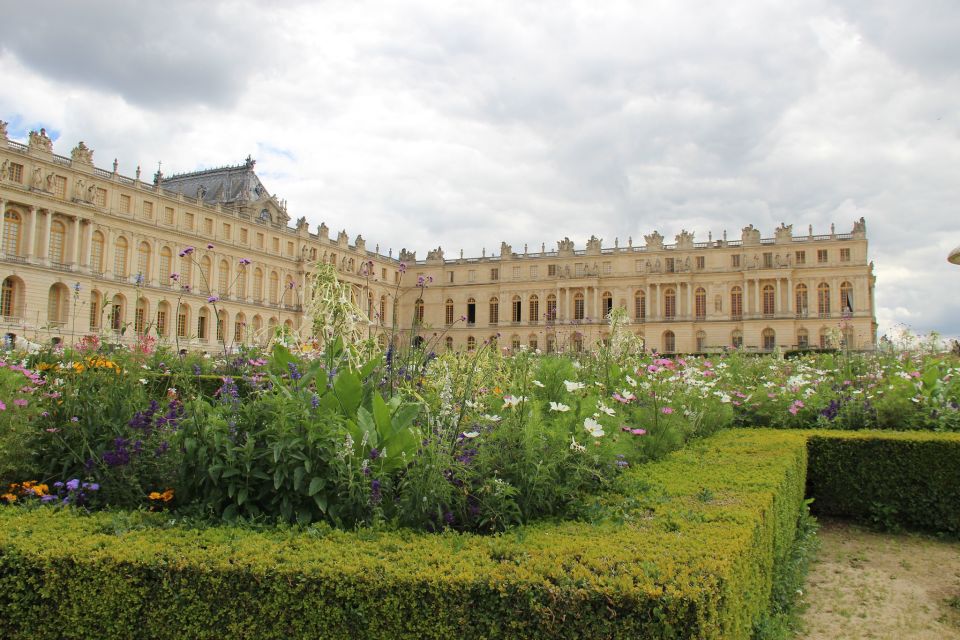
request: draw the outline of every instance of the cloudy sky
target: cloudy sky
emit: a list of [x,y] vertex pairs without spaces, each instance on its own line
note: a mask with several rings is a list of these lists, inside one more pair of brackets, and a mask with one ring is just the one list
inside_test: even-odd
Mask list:
[[365,236],[369,247],[427,250],[441,244],[449,256],[497,252],[501,240],[533,249],[568,235],[580,246],[594,233],[608,245],[657,230],[670,238],[686,227],[701,240],[754,223],[768,237],[781,221],[815,233],[846,232],[864,215],[877,275],[878,319],[883,333],[903,323],[915,331],[960,336],[960,268],[945,262],[949,250],[960,243],[960,5],[955,0],[791,1],[486,1],[425,0],[135,3],[128,0],[61,1],[7,5],[0,57],[0,119],[9,121],[11,138],[23,140],[30,129],[46,127],[63,155],[81,139],[94,149],[97,164],[108,168],[115,156],[127,176],[139,165],[151,176],[160,160],[166,174],[240,162],[251,153],[268,190],[288,200],[290,215]]

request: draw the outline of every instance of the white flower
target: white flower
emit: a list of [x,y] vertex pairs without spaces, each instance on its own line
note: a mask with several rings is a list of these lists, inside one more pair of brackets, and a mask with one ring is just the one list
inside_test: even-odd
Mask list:
[[579,370],[582,366],[579,362],[579,361],[574,360],[573,363],[572,362],[574,368]]
[[586,447],[576,442],[575,437],[572,437],[571,440],[570,450],[577,452],[582,452],[586,451]]
[[482,414],[480,417],[488,421],[493,422],[499,422],[502,418],[498,415]]
[[568,392],[571,392],[585,388],[586,385],[583,383],[565,380],[564,384]]
[[636,387],[637,386],[637,382],[631,376],[627,375],[625,378],[626,382],[632,387]]
[[550,404],[550,411],[567,412],[570,408],[569,406],[564,404],[551,401]]
[[147,385],[148,384],[148,380],[144,378],[140,378],[142,379],[139,379],[139,383],[143,385]]
[[593,419],[588,417],[584,421],[584,427],[592,437],[597,438],[601,437],[605,435],[602,425],[601,425]]
[[543,383],[538,380],[533,380],[532,383],[536,386],[542,388],[546,387],[545,386]]
[[504,408],[511,408],[527,400],[527,398],[523,396],[504,396]]
[[480,435],[479,432],[475,431],[470,431],[472,432],[464,432],[462,435],[464,438],[471,439],[478,437]]
[[605,413],[609,416],[615,416],[615,411],[601,402],[598,402],[597,407],[598,411]]

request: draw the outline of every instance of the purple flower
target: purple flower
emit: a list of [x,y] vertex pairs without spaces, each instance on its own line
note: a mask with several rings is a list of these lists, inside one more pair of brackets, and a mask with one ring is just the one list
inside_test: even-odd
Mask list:
[[369,455],[369,456],[371,460],[376,460],[379,456],[380,454],[377,448],[371,448]]
[[207,298],[207,302],[210,303],[215,303],[219,301],[220,300],[219,296],[215,295],[212,295]]
[[184,257],[193,253],[195,249],[193,246],[188,246],[180,252],[179,253],[179,257]]
[[65,486],[68,491],[75,491],[79,489],[80,485],[80,480],[75,478],[67,481]]
[[251,264],[251,260],[246,258],[242,258],[238,261],[241,266],[245,266]]
[[402,262],[401,262],[399,266],[399,270],[401,274],[406,272],[407,268],[407,267],[406,263]]
[[214,249],[214,245],[212,243],[208,243],[207,245],[207,249],[210,250]]
[[179,281],[180,275],[179,273],[171,273],[169,277],[170,277],[171,280],[175,282]]
[[378,504],[381,500],[381,482],[377,479],[373,479],[371,482],[371,503],[374,505]]

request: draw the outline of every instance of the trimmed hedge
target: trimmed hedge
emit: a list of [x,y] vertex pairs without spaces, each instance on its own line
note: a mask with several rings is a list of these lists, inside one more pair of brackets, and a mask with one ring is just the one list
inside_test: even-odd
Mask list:
[[807,477],[807,494],[813,498],[812,509],[817,514],[842,516],[887,528],[904,527],[960,536],[960,434],[952,433],[856,431],[852,432],[809,432],[808,446],[810,465]]
[[324,530],[257,532],[228,526],[194,530],[163,526],[162,517],[101,513],[85,516],[47,509],[1,508],[0,518],[0,637],[7,638],[387,638],[749,638],[754,624],[769,607],[774,566],[788,556],[803,505],[807,450],[803,433],[731,429],[655,463],[627,471],[614,491],[583,507],[583,521],[542,523],[495,537],[455,534],[348,532]]

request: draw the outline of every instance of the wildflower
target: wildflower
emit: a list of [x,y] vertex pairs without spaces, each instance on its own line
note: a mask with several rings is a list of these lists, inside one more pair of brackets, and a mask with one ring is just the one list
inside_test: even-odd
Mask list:
[[633,394],[624,390],[623,393],[615,392],[611,395],[614,400],[623,404],[628,404],[637,397]]
[[177,282],[180,278],[180,274],[178,273],[171,273],[169,277],[173,282]]
[[17,406],[21,407],[25,407],[28,405],[28,401],[26,399],[20,398],[16,398],[18,399],[14,399],[13,403]]
[[646,430],[641,428],[633,428],[635,429],[630,429],[630,433],[633,435],[638,436],[646,435]]
[[532,383],[533,384],[538,387],[540,388],[544,388],[545,386],[543,383],[538,380],[533,380]]
[[598,402],[597,407],[598,412],[604,413],[610,416],[613,416],[617,413],[613,409],[607,406],[601,402]]
[[632,387],[636,387],[637,385],[637,381],[630,376],[628,374],[625,378],[626,382]]
[[602,425],[601,425],[593,419],[588,417],[584,421],[584,427],[592,437],[597,438],[601,437],[605,435]]
[[570,447],[571,450],[577,452],[582,452],[586,451],[586,447],[576,442],[575,437],[572,437]]
[[666,415],[672,414],[674,412],[672,408],[670,407],[663,407],[661,410],[662,413]]
[[72,492],[78,490],[80,486],[80,480],[75,478],[69,480],[64,484],[67,490]]
[[245,266],[251,264],[251,260],[247,258],[242,258],[238,261],[240,266]]
[[564,412],[569,411],[570,407],[562,403],[550,401],[550,410],[553,411]]
[[215,303],[219,301],[220,300],[219,296],[215,295],[212,295],[207,298],[207,302],[210,303]]
[[214,245],[212,243],[208,243],[207,245],[207,249],[209,250],[213,250],[214,249]]
[[528,399],[522,396],[504,396],[504,408],[511,408],[527,400]]
[[189,255],[193,253],[195,249],[194,248],[193,246],[189,246],[179,252],[179,257],[184,257]]
[[470,431],[472,432],[465,432],[461,434],[463,438],[470,439],[476,438],[480,435],[479,432],[475,431]]
[[482,414],[480,417],[486,420],[494,423],[499,422],[502,418],[498,415]]
[[564,379],[564,384],[568,392],[575,392],[573,391],[584,389],[586,385],[583,383],[565,380]]

